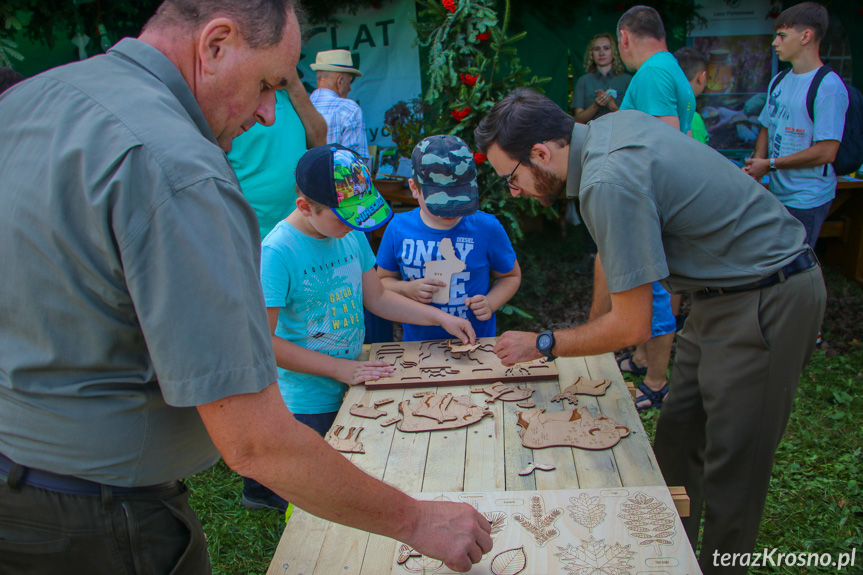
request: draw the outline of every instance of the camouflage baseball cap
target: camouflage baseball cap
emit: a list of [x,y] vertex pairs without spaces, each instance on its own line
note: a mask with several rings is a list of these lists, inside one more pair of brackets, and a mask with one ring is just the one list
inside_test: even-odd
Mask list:
[[331,208],[338,218],[353,229],[361,231],[372,231],[386,224],[392,218],[392,210],[374,186],[368,167],[354,151],[337,144],[328,144],[308,150],[299,160],[296,171],[296,182],[301,192],[311,199]]
[[462,139],[451,135],[438,135],[423,139],[414,149],[412,155],[412,165],[413,177],[420,184],[427,209],[436,217],[455,217],[471,215],[478,210],[478,186],[476,178],[476,168],[471,150]]

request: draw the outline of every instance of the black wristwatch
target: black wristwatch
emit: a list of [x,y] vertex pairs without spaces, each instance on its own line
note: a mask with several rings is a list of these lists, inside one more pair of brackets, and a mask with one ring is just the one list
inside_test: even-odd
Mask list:
[[552,352],[555,345],[555,339],[552,331],[548,330],[539,334],[536,340],[536,349],[545,356],[546,356],[549,361],[555,360],[556,356]]
[[775,158],[770,158],[769,163],[769,171],[776,171],[777,169],[776,165],[775,164]]

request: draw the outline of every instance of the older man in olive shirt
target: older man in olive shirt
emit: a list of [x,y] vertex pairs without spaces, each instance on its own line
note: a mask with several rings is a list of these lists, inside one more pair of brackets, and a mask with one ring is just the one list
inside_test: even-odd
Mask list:
[[636,111],[620,111],[585,125],[577,124],[548,98],[521,88],[497,104],[476,130],[477,143],[515,195],[532,196],[548,206],[564,190],[581,201],[583,219],[599,247],[597,273],[591,319],[584,325],[554,332],[550,338],[523,332],[506,332],[497,340],[496,352],[506,365],[547,355],[577,356],[599,354],[644,341],[650,334],[651,282],[660,281],[672,292],[692,294],[692,312],[679,338],[669,397],[660,415],[655,444],[657,458],[668,485],[684,485],[692,501],[692,515],[684,521],[694,546],[704,505],[705,519],[700,563],[704,573],[735,572],[715,565],[716,554],[752,552],[767,491],[774,453],[786,425],[801,370],[811,356],[826,297],[820,268],[804,242],[804,230],[772,195],[719,154],[655,118]]
[[491,549],[488,522],[467,504],[419,502],[361,472],[288,412],[280,396],[258,268],[260,251],[257,223],[225,155],[234,137],[256,123],[273,123],[274,94],[295,72],[301,42],[298,21],[290,0],[168,0],[138,38],[123,40],[105,55],[52,70],[14,87],[0,97],[0,334],[0,569],[4,573],[208,573],[210,568],[203,534],[179,479],[209,466],[221,455],[240,474],[257,479],[300,507],[322,517],[403,540],[423,554],[443,559],[452,569],[464,571]]

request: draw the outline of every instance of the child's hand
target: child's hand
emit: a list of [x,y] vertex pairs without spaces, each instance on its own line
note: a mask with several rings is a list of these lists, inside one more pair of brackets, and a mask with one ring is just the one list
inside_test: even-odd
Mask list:
[[491,319],[493,313],[489,301],[485,295],[476,295],[465,298],[465,304],[469,306],[478,320],[485,321]]
[[405,291],[404,295],[418,302],[427,304],[432,302],[433,295],[442,287],[447,284],[443,281],[430,278],[420,278],[406,282]]
[[368,381],[373,381],[390,376],[394,372],[395,368],[388,363],[383,361],[364,361],[342,360],[338,368],[338,375],[337,380],[352,386]]
[[441,316],[439,325],[464,344],[474,344],[476,335],[472,325],[468,320],[460,317],[451,315],[445,312],[441,311]]

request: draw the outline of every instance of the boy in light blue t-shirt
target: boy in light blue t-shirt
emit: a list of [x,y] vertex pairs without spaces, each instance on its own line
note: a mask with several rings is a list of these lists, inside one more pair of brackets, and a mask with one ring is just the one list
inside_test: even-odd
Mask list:
[[[367,167],[357,154],[339,145],[327,145],[310,149],[300,160],[296,170],[297,192],[296,209],[273,229],[262,242],[261,279],[270,322],[274,350],[278,368],[278,384],[285,403],[297,420],[311,427],[323,436],[333,423],[348,385],[354,385],[390,375],[394,368],[384,361],[358,361],[364,337],[363,305],[372,313],[390,320],[441,326],[448,333],[465,343],[474,342],[475,333],[469,322],[384,289],[374,269],[374,256],[362,232],[373,230],[385,224],[391,217],[391,209],[374,187]],[[286,508],[286,502],[252,480],[244,478],[243,504],[252,507]]]
[[[427,137],[417,145],[412,154],[413,177],[409,181],[410,190],[421,206],[410,212],[395,215],[385,232],[377,256],[378,272],[385,287],[419,302],[437,307],[448,313],[470,320],[478,337],[494,337],[496,333],[496,311],[516,293],[520,285],[521,271],[511,243],[502,226],[493,215],[478,211],[478,189],[473,154],[463,140],[451,134]],[[413,322],[403,324],[404,342],[445,338],[446,334],[438,327],[426,327]],[[425,265],[443,259],[451,259],[461,270],[452,274],[448,286],[442,281],[430,277]],[[490,289],[491,275],[496,279]]]

